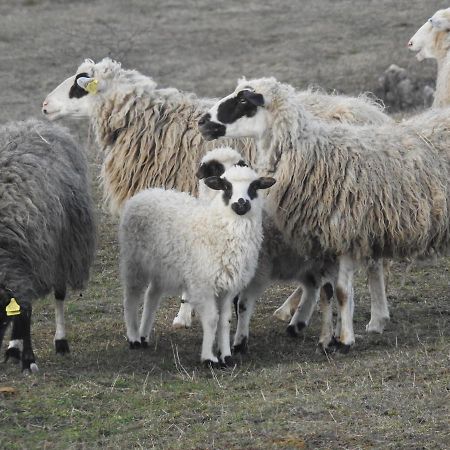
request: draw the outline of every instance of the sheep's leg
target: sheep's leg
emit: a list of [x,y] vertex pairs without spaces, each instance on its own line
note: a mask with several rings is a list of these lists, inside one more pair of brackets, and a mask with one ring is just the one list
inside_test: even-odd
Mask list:
[[55,350],[57,354],[63,355],[70,352],[69,344],[66,338],[65,324],[64,309],[66,295],[66,291],[65,289],[61,291],[55,291],[55,316],[56,328],[54,340]]
[[161,302],[162,296],[162,292],[158,289],[156,285],[152,284],[147,290],[145,294],[144,305],[140,328],[140,340],[143,347],[147,349],[150,338],[150,335],[153,325],[155,318],[155,314]]
[[332,309],[333,289],[331,283],[326,283],[322,288],[320,294],[320,309],[322,317],[321,320],[321,331],[319,341],[319,349],[325,353],[333,340],[333,313]]
[[218,363],[218,358],[213,353],[213,347],[215,339],[219,317],[217,309],[215,298],[209,298],[202,301],[196,302],[193,306],[201,321],[203,332],[203,338],[201,354],[201,361],[207,364],[211,364],[213,365]]
[[287,332],[289,335],[294,337],[298,335],[301,330],[307,326],[310,320],[320,296],[320,289],[321,279],[309,271],[303,278],[303,290],[301,300],[299,305],[287,328]]
[[182,296],[180,308],[177,315],[174,319],[172,324],[172,328],[176,329],[183,328],[190,328],[192,324],[192,314],[193,312],[192,307],[189,302],[185,293],[183,293]]
[[219,299],[219,312],[218,331],[217,329],[218,337],[219,363],[224,367],[233,365],[231,354],[230,341],[230,328],[232,313],[232,306],[234,295],[227,295],[223,298]]
[[386,324],[389,320],[389,313],[384,278],[383,259],[377,259],[369,262],[367,270],[369,288],[371,297],[371,317],[369,322],[366,327],[366,332],[371,332],[382,333]]
[[354,262],[352,258],[348,255],[339,256],[339,268],[338,279],[336,289],[336,295],[338,304],[338,308],[340,311],[340,332],[337,337],[339,346],[342,352],[346,353],[355,342],[353,328],[353,311],[354,307],[353,296],[353,284]]
[[31,324],[32,308],[31,304],[23,305],[22,303],[21,308],[21,314],[14,320],[17,322],[20,329],[19,333],[22,335],[23,339],[22,364],[22,371],[28,371],[33,373],[38,371],[38,367],[35,361],[35,356],[32,348],[31,333]]
[[[3,342],[4,337],[5,333],[10,321],[6,316],[5,314],[1,313],[0,314],[0,349]],[[7,352],[5,356],[5,361],[8,359],[7,354]]]
[[289,322],[297,309],[300,303],[302,292],[302,286],[299,286],[287,299],[274,313],[273,315],[278,319],[285,322]]
[[138,313],[139,305],[142,301],[148,285],[144,280],[144,277],[140,274],[135,273],[131,272],[127,274],[124,281],[125,286],[124,291],[124,317],[126,325],[128,342],[131,349],[140,348],[141,346],[141,342],[139,330],[139,322]]
[[266,287],[266,283],[260,281],[256,282],[253,282],[240,293],[238,303],[238,321],[233,343],[233,353],[246,353],[248,349],[249,331],[250,322],[254,309],[256,301],[260,298]]
[[23,338],[21,330],[19,326],[19,322],[15,320],[12,320],[12,330],[11,339],[9,342],[8,348],[5,353],[5,362],[12,358],[13,361],[18,362],[21,360],[21,356],[23,345]]

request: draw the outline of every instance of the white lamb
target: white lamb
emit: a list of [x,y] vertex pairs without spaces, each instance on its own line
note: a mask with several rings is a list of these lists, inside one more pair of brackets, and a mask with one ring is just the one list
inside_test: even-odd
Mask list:
[[[148,344],[156,310],[163,296],[186,292],[200,318],[203,328],[202,361],[212,364],[219,363],[218,359],[213,353],[213,346],[217,329],[220,364],[225,365],[230,364],[231,352],[229,336],[232,300],[253,277],[262,240],[262,198],[257,192],[273,185],[276,181],[270,177],[259,178],[253,170],[247,167],[235,166],[226,171],[222,177],[214,176],[203,180],[209,188],[223,191],[209,202],[197,199],[185,193],[160,189],[149,189],[141,192],[126,202],[121,220],[119,238],[121,253],[121,271],[124,288],[124,307],[127,335],[131,348]],[[144,300],[144,308],[140,328],[138,322],[138,305]]]
[[450,8],[438,10],[413,36],[408,43],[408,48],[417,53],[416,57],[420,61],[428,58],[437,60],[438,72],[433,107],[441,107],[450,105],[450,37],[449,33],[450,27]]

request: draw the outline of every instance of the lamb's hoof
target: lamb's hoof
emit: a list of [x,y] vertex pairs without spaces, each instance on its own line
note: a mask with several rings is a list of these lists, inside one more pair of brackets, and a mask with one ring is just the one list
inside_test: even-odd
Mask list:
[[147,349],[149,346],[149,344],[145,337],[141,337],[141,344],[142,348]]
[[336,351],[336,347],[333,342],[333,340],[332,340],[327,344],[326,344],[323,342],[319,342],[317,348],[317,353],[320,353],[325,355],[334,353]]
[[201,361],[206,368],[219,368],[220,366],[218,361],[214,361],[209,359]]
[[233,353],[237,353],[246,354],[248,351],[248,338],[246,337],[244,337],[239,344],[234,345],[232,351],[233,349]]
[[59,339],[54,341],[55,348],[56,354],[64,355],[65,354],[70,353],[70,350],[69,345],[67,339]]
[[34,360],[22,360],[22,373],[26,374],[37,373],[38,371],[39,370],[37,365]]
[[227,356],[223,359],[224,360],[220,359],[220,368],[224,369],[225,368],[234,367],[235,364],[233,359],[232,356]]
[[306,326],[307,325],[303,322],[298,322],[293,325],[291,324],[287,327],[286,331],[288,335],[292,337],[296,337],[299,335],[300,331],[304,329]]
[[177,329],[190,328],[192,323],[191,322],[190,320],[186,320],[178,317],[179,316],[176,316],[173,321],[172,326],[173,329]]
[[273,314],[274,317],[281,321],[286,322],[290,322],[292,315],[290,314],[290,310],[289,312],[285,310],[280,308],[281,309],[277,309]]
[[371,333],[375,333],[382,334],[386,325],[386,324],[389,320],[389,317],[385,318],[371,319],[369,323],[366,326],[366,332]]
[[329,347],[333,346],[336,352],[338,352],[342,354],[348,354],[352,345],[350,344],[345,344],[335,337],[334,336],[331,342],[330,341]]
[[132,349],[137,349],[141,348],[141,342],[137,341],[129,341],[129,348]]
[[11,347],[6,350],[5,355],[4,362],[6,362],[11,358],[14,363],[18,363],[21,359],[21,352],[19,348],[13,347]]

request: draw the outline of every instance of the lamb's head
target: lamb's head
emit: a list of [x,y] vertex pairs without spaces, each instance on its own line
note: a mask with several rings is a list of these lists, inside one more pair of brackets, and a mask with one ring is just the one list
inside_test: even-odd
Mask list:
[[412,51],[417,52],[416,56],[419,61],[428,58],[437,59],[441,59],[445,57],[450,46],[450,8],[437,11],[425,24],[424,23],[408,42],[408,48]]
[[113,61],[109,58],[105,58],[97,63],[89,59],[87,59],[79,66],[74,75],[66,79],[53,90],[46,98],[43,103],[42,111],[51,121],[65,116],[78,117],[89,117],[93,110],[93,106],[98,95],[103,94],[107,91],[116,75],[121,69],[120,63]]
[[211,176],[204,179],[205,185],[213,190],[222,191],[222,195],[214,198],[212,202],[215,206],[225,210],[224,214],[229,214],[249,217],[254,214],[260,214],[262,206],[261,199],[257,191],[266,189],[270,187],[275,183],[275,179],[268,177],[258,177],[255,171],[248,167],[235,165],[226,170],[222,176]]
[[211,199],[217,195],[217,191],[210,190],[205,184],[204,179],[213,176],[222,176],[226,170],[236,165],[241,166],[247,166],[241,154],[231,147],[218,147],[206,153],[202,159],[196,175],[199,180],[199,198],[206,199]]
[[281,86],[284,86],[273,78],[264,78],[250,81],[245,79],[239,80],[238,85],[234,92],[218,101],[199,121],[199,129],[205,139],[211,140],[223,137],[229,137],[234,138],[247,137],[260,138],[270,125],[271,121],[271,113],[272,100]]

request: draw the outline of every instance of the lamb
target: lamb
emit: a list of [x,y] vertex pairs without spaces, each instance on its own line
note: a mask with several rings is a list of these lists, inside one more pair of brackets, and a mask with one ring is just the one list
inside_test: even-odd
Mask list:
[[[238,312],[238,323],[233,346],[233,352],[246,352],[248,347],[249,331],[249,325],[255,302],[259,299],[270,284],[276,281],[296,281],[300,283],[302,292],[299,299],[287,330],[290,335],[295,336],[307,325],[312,315],[314,307],[317,303],[321,286],[324,286],[321,298],[321,308],[324,317],[321,336],[319,340],[319,347],[324,350],[328,349],[332,341],[333,334],[332,329],[331,301],[337,273],[335,261],[331,260],[327,261],[306,260],[296,253],[285,241],[271,219],[267,214],[263,214],[263,241],[255,274],[247,287],[240,292],[237,308]],[[217,191],[210,189],[203,181],[210,176],[221,176],[227,170],[235,165],[244,166],[246,164],[243,158],[236,150],[229,147],[219,147],[207,153],[202,159],[197,175],[199,179],[199,199],[209,201],[218,195]]]
[[[87,59],[81,64],[74,75],[66,79],[48,95],[43,104],[42,112],[51,120],[68,116],[89,117],[100,149],[105,156],[101,176],[103,182],[105,199],[114,213],[118,213],[122,208],[124,201],[143,189],[151,187],[173,188],[195,194],[197,190],[195,174],[201,157],[214,147],[202,139],[197,127],[197,120],[215,101],[210,99],[201,99],[173,88],[159,89],[152,79],[133,70],[122,69],[120,63],[105,58],[97,63]],[[317,90],[309,90],[295,94],[305,104],[313,114],[327,121],[362,123],[387,123],[392,120],[383,113],[383,107],[366,96],[356,98],[334,95],[326,95]],[[241,152],[246,160],[253,164],[255,155],[254,146],[251,141],[241,140],[231,143]],[[188,304],[184,304],[174,321],[175,326],[190,326],[191,311]],[[288,313],[293,304],[298,303],[299,294],[295,295],[276,312],[282,317],[286,308]],[[378,285],[383,285],[383,273],[379,272]],[[370,328],[376,331],[383,331],[377,324]]]
[[432,113],[429,124],[391,124],[361,127],[327,124],[316,119],[298,102],[293,101],[295,90],[271,77],[248,81],[242,79],[233,93],[216,103],[199,122],[201,133],[209,140],[225,137],[252,137],[257,141],[257,169],[275,176],[279,182],[267,197],[267,207],[286,239],[304,257],[338,257],[339,269],[336,291],[341,317],[340,343],[346,347],[354,344],[350,291],[355,263],[366,259],[383,257],[398,258],[445,254],[450,247],[450,217],[449,213],[450,173],[449,110],[437,110]]
[[[82,289],[88,280],[90,267],[94,257],[95,247],[95,225],[92,202],[89,190],[87,163],[84,153],[65,129],[59,126],[32,120],[7,124],[0,127],[0,329],[0,347],[8,324],[13,323],[12,339],[5,358],[21,358],[23,370],[36,371],[37,367],[32,347],[30,331],[33,301],[54,292],[56,302],[55,307],[56,331],[54,345],[58,354],[70,351],[65,335],[64,318],[64,301],[68,287],[77,290]],[[20,344],[23,339],[23,349],[21,353]]]
[[[124,289],[124,306],[127,335],[131,348],[147,346],[156,310],[163,296],[186,292],[200,318],[204,334],[200,361],[213,364],[229,365],[231,361],[230,337],[231,301],[248,283],[254,275],[262,239],[262,197],[258,191],[269,188],[276,181],[269,177],[260,177],[249,167],[234,166],[227,170],[222,177],[212,176],[203,180],[209,188],[222,192],[210,201],[198,199],[185,193],[155,188],[142,191],[127,201],[121,218],[119,234],[121,273]],[[218,333],[219,359],[212,353],[216,329]],[[144,307],[141,323],[138,328],[138,305],[144,299]],[[220,313],[217,312],[216,300]]]
[[448,32],[450,28],[450,8],[438,10],[413,36],[408,43],[408,48],[417,53],[416,57],[420,61],[427,58],[436,59],[438,66],[438,72],[433,107],[442,107],[450,105],[450,87],[449,83],[450,77],[450,38]]

